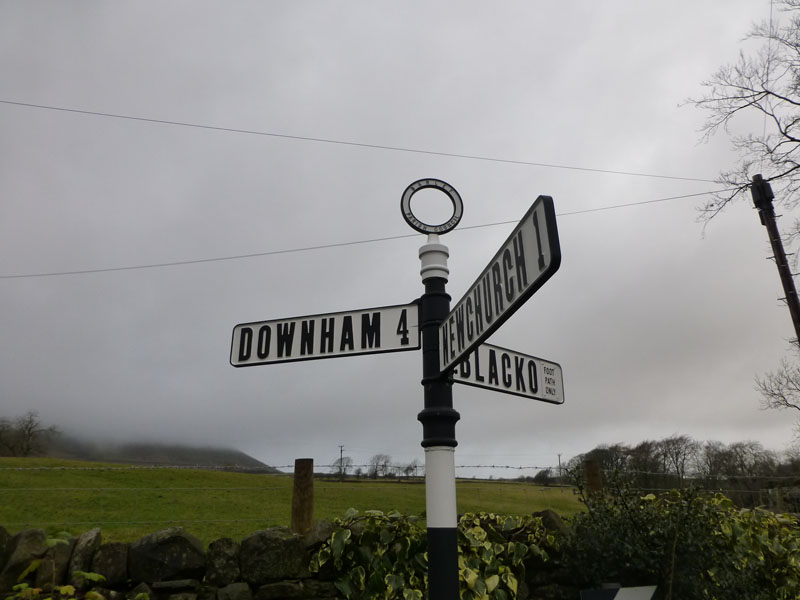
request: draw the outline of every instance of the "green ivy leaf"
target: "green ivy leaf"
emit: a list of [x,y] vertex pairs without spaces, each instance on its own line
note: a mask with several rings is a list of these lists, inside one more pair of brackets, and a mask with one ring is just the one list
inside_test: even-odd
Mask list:
[[462,569],[461,576],[465,582],[470,590],[474,588],[479,576],[477,572],[469,568]]
[[405,580],[402,575],[392,574],[388,574],[384,579],[385,583],[392,595],[396,594],[405,587]]
[[97,583],[105,581],[106,577],[101,574],[92,572],[86,572],[78,570],[73,571],[73,576],[78,577],[91,582]]
[[501,588],[499,588],[495,590],[494,595],[495,600],[509,600],[509,598],[507,592]]
[[345,577],[338,579],[334,582],[335,587],[340,591],[345,598],[349,600],[349,599],[353,598],[353,591],[352,587],[348,578]]
[[477,597],[481,598],[485,596],[487,592],[487,587],[485,581],[479,577],[474,584],[473,590]]
[[519,564],[524,558],[528,552],[528,546],[524,544],[515,542],[512,555],[512,564]]
[[394,535],[392,531],[387,528],[382,528],[380,532],[379,539],[382,545],[387,545],[394,539]]
[[518,583],[516,578],[510,570],[505,570],[500,576],[503,582],[513,594],[513,597],[516,597],[517,593]]
[[350,571],[350,580],[357,590],[362,591],[365,589],[365,585],[366,573],[364,568],[360,565]]
[[348,541],[352,535],[350,529],[338,528],[333,533],[331,539],[331,550],[334,558],[337,559],[341,557]]
[[310,569],[313,572],[319,572],[320,567],[321,567],[330,560],[331,556],[331,552],[329,546],[323,546],[313,557],[311,562]]
[[36,571],[40,565],[43,559],[34,559],[29,565],[18,577],[17,580],[18,582],[22,582],[28,575]]

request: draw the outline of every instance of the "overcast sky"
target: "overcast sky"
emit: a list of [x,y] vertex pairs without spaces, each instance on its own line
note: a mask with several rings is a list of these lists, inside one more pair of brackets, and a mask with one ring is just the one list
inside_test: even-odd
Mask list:
[[[716,190],[713,177],[736,161],[725,135],[698,143],[704,113],[681,103],[702,93],[700,82],[754,44],[742,40],[753,22],[769,18],[770,2],[749,0],[454,2],[197,2],[25,2],[0,0],[0,20],[0,408],[6,417],[37,409],[44,421],[100,439],[141,440],[234,446],[269,464],[286,465],[303,456],[327,465],[343,448],[357,463],[384,452],[399,462],[421,457],[421,353],[409,352],[234,369],[229,363],[231,332],[237,323],[409,303],[422,293],[417,252],[426,239],[405,225],[398,206],[405,187],[423,176],[443,179],[459,190],[465,206],[461,226],[441,239],[450,249],[450,291],[454,302],[463,295],[539,194],[553,196],[563,257],[560,269],[489,341],[559,363],[564,371],[565,404],[556,406],[457,384],[457,465],[551,466],[602,443],[633,443],[680,433],[702,440],[754,440],[781,451],[792,442],[794,414],[761,411],[753,377],[775,368],[789,352],[790,320],[764,229],[746,197],[704,227],[696,219],[703,196],[669,199]],[[432,221],[447,213],[447,200],[431,190],[413,205]],[[269,134],[262,135],[36,108],[19,103]],[[109,269],[273,252],[259,257],[132,270]],[[512,475],[518,472],[459,469],[459,474]],[[48,276],[33,275],[84,270],[102,272]],[[760,130],[758,119],[739,127]]]

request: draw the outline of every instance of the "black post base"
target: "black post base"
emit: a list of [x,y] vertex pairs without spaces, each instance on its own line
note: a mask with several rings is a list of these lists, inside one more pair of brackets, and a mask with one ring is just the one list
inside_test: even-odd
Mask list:
[[459,598],[457,528],[427,528],[428,557],[436,556],[437,560],[434,565],[429,562],[428,585],[428,600],[454,599]]

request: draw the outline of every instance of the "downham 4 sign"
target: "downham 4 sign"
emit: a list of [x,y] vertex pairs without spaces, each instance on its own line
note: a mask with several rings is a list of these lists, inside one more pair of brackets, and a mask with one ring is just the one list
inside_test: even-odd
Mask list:
[[498,328],[559,269],[561,258],[553,200],[548,196],[539,196],[506,241],[475,282],[451,311],[439,328],[440,354],[440,367],[443,372],[455,366]]
[[385,307],[240,324],[234,327],[231,348],[230,363],[236,367],[397,351],[415,350],[420,348],[417,304],[410,304]]

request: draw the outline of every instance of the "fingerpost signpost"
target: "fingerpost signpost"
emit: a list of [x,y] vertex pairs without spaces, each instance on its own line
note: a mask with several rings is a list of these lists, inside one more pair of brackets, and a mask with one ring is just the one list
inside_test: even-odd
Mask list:
[[[446,287],[449,275],[447,246],[440,243],[439,236],[456,228],[463,214],[463,201],[455,188],[441,180],[430,178],[412,182],[401,195],[401,214],[414,230],[427,235],[426,243],[419,249],[420,271],[424,292],[419,299],[409,304],[244,323],[234,326],[229,362],[236,367],[422,349],[422,382],[425,402],[417,418],[423,425],[428,553],[428,597],[432,600],[457,600],[459,596],[456,495],[454,450],[456,446],[455,425],[460,416],[453,406],[452,383],[460,383],[555,404],[564,403],[562,370],[558,363],[483,343],[559,269],[561,256],[552,197],[539,196],[461,300],[451,309]],[[437,225],[425,223],[414,215],[410,203],[415,193],[424,189],[438,189],[448,197],[454,210],[449,220]]]

